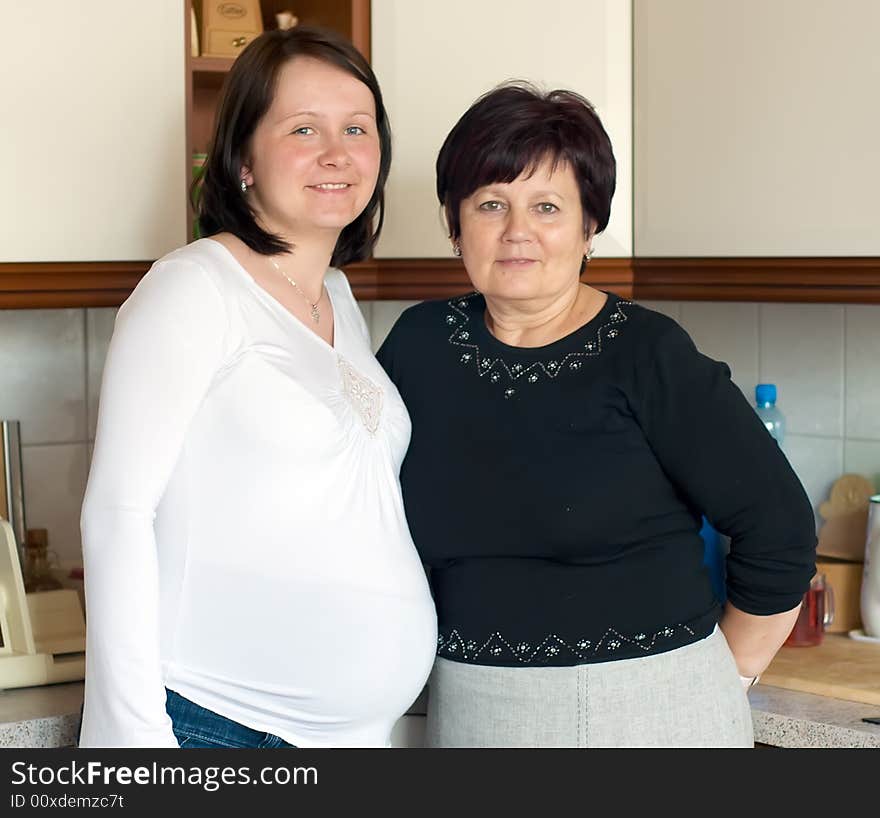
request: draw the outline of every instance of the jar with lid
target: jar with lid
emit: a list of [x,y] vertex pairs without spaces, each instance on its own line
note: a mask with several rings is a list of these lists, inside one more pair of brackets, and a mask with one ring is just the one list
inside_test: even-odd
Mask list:
[[41,591],[56,590],[62,588],[61,582],[52,574],[51,565],[52,561],[56,560],[56,555],[48,549],[48,533],[46,529],[28,529],[26,534],[25,553],[25,562],[23,570],[23,580],[26,593]]

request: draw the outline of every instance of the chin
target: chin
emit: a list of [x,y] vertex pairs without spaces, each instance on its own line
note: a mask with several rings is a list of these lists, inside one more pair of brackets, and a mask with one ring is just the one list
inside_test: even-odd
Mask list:
[[545,295],[538,282],[530,278],[507,278],[500,280],[496,279],[479,284],[474,282],[475,289],[484,294],[495,298],[515,300],[526,300],[541,297]]
[[357,211],[359,212],[334,215],[329,215],[325,218],[315,218],[312,223],[315,229],[324,230],[338,230],[340,231],[356,220],[362,211]]

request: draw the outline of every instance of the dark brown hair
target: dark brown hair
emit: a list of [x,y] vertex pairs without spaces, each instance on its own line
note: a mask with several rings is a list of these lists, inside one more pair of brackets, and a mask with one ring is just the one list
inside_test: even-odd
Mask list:
[[384,187],[391,164],[391,133],[378,82],[365,58],[342,36],[330,30],[311,26],[297,26],[291,29],[266,31],[250,43],[236,59],[225,82],[214,135],[202,173],[191,188],[191,201],[197,214],[201,234],[206,236],[225,231],[233,233],[255,251],[262,254],[276,254],[291,250],[287,242],[259,226],[246,195],[241,192],[241,167],[248,144],[259,122],[271,106],[280,69],[294,57],[311,57],[341,68],[368,86],[374,98],[381,154],[379,172],[373,195],[362,213],[341,231],[330,261],[332,266],[341,266],[368,257],[380,233],[384,217]]
[[501,85],[477,99],[452,128],[439,152],[436,164],[437,195],[446,212],[451,238],[460,238],[460,203],[479,188],[494,183],[509,183],[549,157],[554,167],[560,162],[570,163],[579,188],[586,229],[593,223],[596,233],[604,230],[609,220],[611,203],[616,183],[616,163],[609,137],[590,102],[575,92],[564,90],[541,91],[528,82],[516,81]]

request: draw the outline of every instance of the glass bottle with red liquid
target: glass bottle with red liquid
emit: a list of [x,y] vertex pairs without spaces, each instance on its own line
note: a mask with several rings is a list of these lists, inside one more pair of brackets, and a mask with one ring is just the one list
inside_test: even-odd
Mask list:
[[819,645],[822,641],[825,627],[832,623],[834,615],[834,604],[833,589],[826,583],[825,574],[817,573],[813,578],[807,591],[804,596],[801,608],[797,619],[784,645],[798,647]]

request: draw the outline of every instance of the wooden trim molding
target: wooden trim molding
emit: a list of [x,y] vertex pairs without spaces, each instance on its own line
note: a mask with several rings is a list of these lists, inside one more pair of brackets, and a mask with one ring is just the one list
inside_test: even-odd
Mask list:
[[[880,257],[784,258],[595,258],[582,279],[591,285],[634,299],[766,302],[804,302],[880,304]],[[127,262],[23,263],[0,263],[0,308],[102,307],[120,305],[150,266],[150,261]],[[459,259],[414,259],[372,259],[345,268],[356,296],[363,300],[417,300],[448,297],[470,290],[471,286]]]
[[96,307],[117,306],[125,300],[151,265],[149,261],[136,262],[79,262],[67,263],[45,262],[19,263],[0,263],[0,308],[24,309],[31,308]]
[[635,299],[771,302],[803,302],[880,304],[880,257],[727,257],[719,258],[633,258],[634,294]]
[[[414,259],[376,259],[348,266],[345,270],[356,297],[363,300],[420,300],[455,296],[469,291],[473,288],[459,259]],[[584,279],[595,286],[612,290],[626,297],[632,296],[631,258],[592,260]]]

